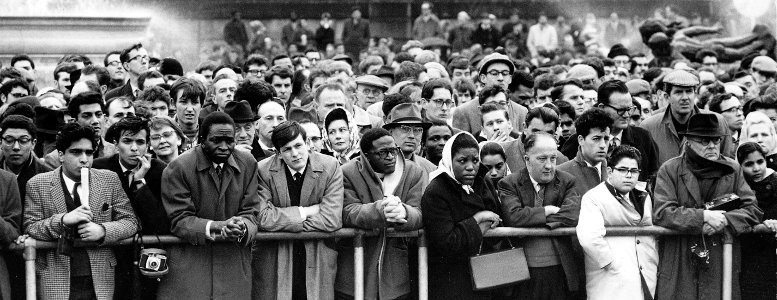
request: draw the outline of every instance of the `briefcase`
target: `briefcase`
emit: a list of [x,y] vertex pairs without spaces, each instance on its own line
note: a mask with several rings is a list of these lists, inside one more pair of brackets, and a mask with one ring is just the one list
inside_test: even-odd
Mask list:
[[470,257],[470,264],[473,286],[473,290],[478,291],[493,289],[525,281],[530,279],[527,260],[523,248],[516,248],[511,245],[510,249],[484,254],[480,254]]

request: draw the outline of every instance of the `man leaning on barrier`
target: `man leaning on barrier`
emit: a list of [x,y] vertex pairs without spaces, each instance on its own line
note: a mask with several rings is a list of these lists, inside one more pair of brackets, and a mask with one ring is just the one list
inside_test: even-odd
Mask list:
[[249,152],[235,151],[235,123],[227,114],[222,112],[213,112],[206,117],[201,125],[197,140],[201,143],[171,162],[162,174],[162,201],[170,221],[172,234],[189,242],[168,247],[169,273],[159,282],[158,299],[250,299],[251,273],[251,250],[249,246],[257,233],[256,209],[259,205],[257,192],[258,186],[256,161]]
[[[360,141],[361,155],[343,166],[344,184],[344,199],[343,220],[344,226],[371,230],[380,229],[380,236],[365,238],[365,299],[405,299],[411,291],[410,280],[410,269],[408,263],[408,239],[386,237],[386,229],[392,228],[398,231],[408,231],[420,229],[422,225],[420,205],[422,193],[428,181],[426,173],[415,163],[407,163],[388,130],[377,128],[365,132]],[[338,245],[339,254],[336,287],[337,299],[353,299],[354,287],[354,255],[353,240],[342,240]]]
[[[659,226],[691,233],[695,235],[663,236],[659,247],[660,260],[656,299],[720,299],[722,295],[723,256],[723,241],[720,234],[725,230],[730,230],[736,235],[749,232],[759,223],[763,213],[757,206],[754,193],[746,183],[739,165],[733,160],[721,155],[721,146],[726,133],[720,128],[717,117],[713,114],[697,113],[689,118],[687,131],[681,133],[685,139],[682,155],[669,160],[659,169],[654,196],[655,200],[654,223]],[[706,209],[705,203],[717,198],[733,194],[742,200],[725,210],[717,209]],[[738,243],[735,239],[733,263],[733,299],[739,299],[739,282],[738,277],[740,261],[738,253]]]
[[116,258],[111,248],[89,248],[73,247],[73,241],[104,243],[113,242],[130,237],[138,230],[138,222],[117,175],[112,171],[93,169],[89,170],[89,186],[81,182],[81,168],[90,168],[97,143],[93,128],[71,123],[66,125],[57,135],[57,149],[60,166],[52,171],[39,174],[28,181],[25,203],[24,225],[25,233],[39,241],[60,241],[56,250],[40,250],[36,264],[36,274],[39,279],[38,298],[47,299],[112,299],[114,292],[114,277]]
[[[280,123],[273,131],[271,140],[277,154],[259,162],[259,224],[261,230],[268,231],[305,232],[334,232],[342,227],[343,183],[343,173],[338,161],[333,157],[309,151],[304,128],[294,121]],[[337,255],[334,238],[314,240],[257,241],[253,248],[253,299],[333,299],[335,275],[337,271]]]
[[[580,208],[580,198],[575,189],[575,178],[570,174],[556,169],[556,161],[559,154],[554,136],[546,133],[533,133],[526,138],[524,159],[526,168],[505,177],[498,183],[502,205],[502,214],[508,227],[540,227],[544,228],[573,227],[577,225]],[[519,285],[519,299],[568,299],[582,289],[581,263],[574,251],[571,238],[567,236],[559,237],[536,237],[520,239],[524,248],[531,278],[528,282]]]

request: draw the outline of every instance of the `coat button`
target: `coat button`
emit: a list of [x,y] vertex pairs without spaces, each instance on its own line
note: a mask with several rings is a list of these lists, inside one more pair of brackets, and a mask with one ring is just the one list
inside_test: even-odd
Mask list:
[[640,240],[638,240],[637,239],[636,244],[640,244]]

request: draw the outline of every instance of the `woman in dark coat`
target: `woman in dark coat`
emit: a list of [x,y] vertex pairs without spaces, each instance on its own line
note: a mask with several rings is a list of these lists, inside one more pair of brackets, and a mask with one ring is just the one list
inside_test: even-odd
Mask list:
[[[491,181],[485,178],[487,170],[480,166],[477,141],[470,133],[462,132],[450,138],[443,149],[443,156],[438,169],[430,174],[431,181],[424,193],[421,205],[426,235],[429,242],[429,299],[443,299],[447,300],[462,299],[492,299],[492,292],[477,292],[473,291],[468,258],[478,253],[483,241],[483,233],[498,224],[501,220],[497,213],[500,209],[495,188]],[[483,245],[483,252],[488,252],[493,248],[487,243]]]
[[[740,288],[742,299],[774,299],[777,292],[777,283],[774,276],[777,272],[777,259],[774,252],[777,245],[774,234],[753,234],[740,236],[741,256]],[[774,231],[777,231],[777,189],[777,173],[767,166],[766,155],[762,147],[753,142],[741,144],[737,151],[737,158],[742,168],[747,183],[755,193],[758,205],[764,212],[763,222]]]

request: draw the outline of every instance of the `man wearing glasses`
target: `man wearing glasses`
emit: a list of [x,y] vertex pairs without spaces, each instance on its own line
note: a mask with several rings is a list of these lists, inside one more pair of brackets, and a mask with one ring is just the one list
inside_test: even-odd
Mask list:
[[421,95],[426,120],[430,122],[440,122],[448,124],[452,123],[452,111],[455,106],[452,95],[453,95],[453,89],[449,81],[442,79],[432,79],[425,83],[422,90]]
[[106,93],[105,99],[109,99],[120,96],[126,96],[134,101],[141,91],[138,80],[141,75],[148,70],[149,64],[149,56],[147,51],[143,48],[142,44],[138,43],[127,48],[122,51],[119,56],[122,66],[127,72],[129,79],[124,86],[115,88]]
[[[379,229],[381,235],[365,239],[365,297],[371,299],[400,299],[411,292],[409,279],[408,246],[406,238],[385,238],[386,228],[393,228],[398,231],[418,230],[422,227],[420,206],[421,196],[427,183],[427,174],[415,164],[406,162],[390,133],[383,128],[369,129],[362,137],[360,144],[361,155],[343,166],[344,195],[343,226],[367,229]],[[344,240],[339,243],[338,270],[335,285],[336,293],[349,295],[343,299],[353,298],[353,271],[354,265],[352,241]],[[379,274],[392,274],[381,279]]]
[[[493,53],[484,57],[480,64],[478,75],[478,79],[482,86],[495,85],[501,85],[506,91],[512,81],[512,75],[515,71],[515,67],[511,60],[505,55],[498,53]],[[478,99],[478,101],[470,101],[453,111],[453,127],[472,133],[478,132],[482,130],[482,121],[479,106],[483,104],[485,99]],[[516,103],[510,101],[506,107],[515,131],[519,132],[523,130],[524,124],[528,109]]]
[[356,105],[365,111],[370,105],[383,101],[384,94],[389,88],[383,80],[374,75],[365,75],[360,77],[355,80],[357,85],[356,92]]
[[[709,104],[710,111],[717,113],[723,116],[729,129],[732,133],[731,136],[732,142],[735,146],[738,145],[738,140],[739,134],[744,122],[744,117],[742,104],[738,98],[731,94],[722,94],[714,97]],[[730,154],[733,156],[734,152]]]
[[[659,166],[668,160],[681,154],[681,139],[678,133],[687,130],[688,120],[695,114],[701,111],[693,102],[697,97],[696,88],[699,84],[699,78],[685,70],[675,70],[665,76],[663,89],[667,96],[669,104],[663,113],[657,113],[642,122],[641,127],[647,130],[661,148],[656,165]],[[726,139],[721,146],[721,152],[725,155],[734,151],[734,145],[730,139]],[[718,125],[724,133],[729,131],[723,117],[716,113],[714,114],[719,120]],[[642,156],[649,156],[646,152]],[[639,149],[645,149],[636,146]],[[616,127],[618,122],[616,119]]]
[[108,71],[110,75],[111,80],[108,86],[109,90],[119,87],[125,84],[126,76],[126,72],[123,67],[120,60],[121,51],[111,51],[105,56],[104,61],[104,66]]
[[416,154],[417,150],[421,147],[421,143],[425,132],[431,125],[431,123],[425,122],[422,118],[420,108],[416,105],[412,103],[404,103],[394,106],[384,120],[387,122],[383,126],[391,135],[398,145],[405,159],[416,162],[427,174],[437,169],[437,167],[426,159]]

